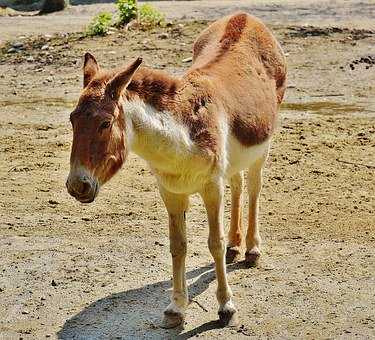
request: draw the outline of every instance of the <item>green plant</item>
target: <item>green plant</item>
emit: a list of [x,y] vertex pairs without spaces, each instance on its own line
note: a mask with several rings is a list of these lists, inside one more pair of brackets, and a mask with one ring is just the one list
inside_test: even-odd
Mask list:
[[138,9],[137,4],[137,0],[117,0],[116,3],[119,13],[119,24],[121,25],[125,25],[129,23],[133,19],[137,18],[137,13]]
[[149,4],[145,4],[139,7],[139,18],[141,26],[148,28],[159,26],[163,25],[165,21],[165,17],[164,14],[159,11],[151,5]]
[[97,35],[101,36],[106,35],[108,31],[112,21],[112,14],[107,12],[101,12],[93,18],[93,19],[89,25],[86,32],[88,36],[97,36]]

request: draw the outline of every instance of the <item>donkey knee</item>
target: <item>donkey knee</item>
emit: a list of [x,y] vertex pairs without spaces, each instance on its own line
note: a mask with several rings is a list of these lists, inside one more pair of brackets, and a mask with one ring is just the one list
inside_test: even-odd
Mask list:
[[224,238],[217,239],[213,239],[215,240],[209,238],[208,241],[208,245],[210,252],[214,259],[221,258],[224,256],[226,248],[226,243]]
[[182,257],[186,256],[187,250],[187,243],[185,240],[181,240],[175,241],[171,240],[170,245],[170,252],[173,258],[176,257]]

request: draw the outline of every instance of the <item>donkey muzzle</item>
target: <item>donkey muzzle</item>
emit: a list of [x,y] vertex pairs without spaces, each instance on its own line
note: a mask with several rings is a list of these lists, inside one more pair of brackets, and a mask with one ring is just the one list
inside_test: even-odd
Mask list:
[[90,203],[94,201],[98,193],[99,186],[98,181],[90,176],[83,174],[78,175],[69,175],[69,176],[66,182],[66,185],[68,193],[82,203]]

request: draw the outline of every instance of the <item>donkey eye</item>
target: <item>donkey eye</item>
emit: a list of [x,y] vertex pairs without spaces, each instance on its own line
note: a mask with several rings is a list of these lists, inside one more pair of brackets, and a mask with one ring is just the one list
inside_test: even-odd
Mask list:
[[101,130],[109,128],[111,124],[110,125],[110,121],[106,121],[101,124],[99,129]]

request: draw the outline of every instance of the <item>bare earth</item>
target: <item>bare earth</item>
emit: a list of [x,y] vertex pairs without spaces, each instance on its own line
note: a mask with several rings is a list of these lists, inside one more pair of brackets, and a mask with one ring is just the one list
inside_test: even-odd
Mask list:
[[[176,339],[201,338],[240,339],[244,338],[353,339],[375,338],[375,220],[374,216],[375,168],[375,65],[365,62],[352,63],[362,58],[375,57],[375,34],[368,20],[375,11],[372,1],[329,1],[330,10],[325,10],[328,2],[250,1],[256,5],[243,6],[244,1],[157,2],[172,17],[186,16],[185,23],[149,32],[117,32],[104,38],[82,38],[78,35],[43,37],[34,36],[39,32],[33,23],[40,19],[43,33],[66,32],[66,14],[27,18],[23,17],[0,18],[1,39],[22,40],[26,49],[19,53],[7,54],[8,45],[0,53],[0,339]],[[82,81],[81,58],[85,51],[92,51],[104,67],[114,67],[142,54],[147,64],[180,75],[190,64],[182,61],[191,55],[191,46],[196,36],[208,23],[192,20],[195,10],[215,3],[214,10],[201,10],[198,17],[209,20],[239,8],[253,8],[273,29],[288,56],[289,88],[264,175],[260,217],[263,242],[263,254],[258,268],[245,269],[241,263],[228,265],[229,279],[239,312],[241,326],[237,329],[220,329],[217,323],[216,283],[207,244],[208,228],[203,206],[199,196],[192,197],[188,231],[189,237],[187,263],[191,303],[187,313],[185,329],[164,330],[159,327],[160,317],[167,304],[170,291],[171,263],[168,246],[167,216],[146,163],[132,155],[121,173],[104,187],[96,202],[83,206],[67,195],[64,184],[68,172],[71,135],[68,117],[79,94]],[[78,31],[87,18],[85,11],[78,11],[69,31]],[[301,28],[304,18],[301,13],[291,11],[296,6],[304,7],[305,18],[316,28]],[[329,26],[349,27],[347,30],[332,30]],[[92,16],[94,7],[82,6]],[[226,222],[230,208],[227,194]],[[28,39],[16,38],[31,33]]]

